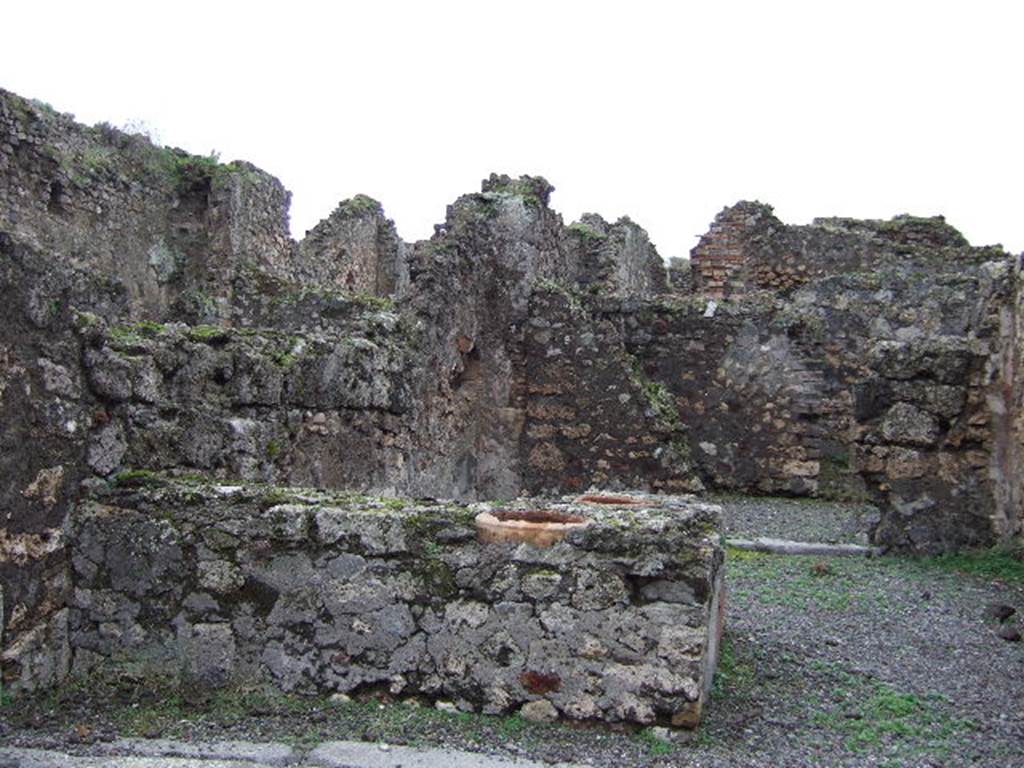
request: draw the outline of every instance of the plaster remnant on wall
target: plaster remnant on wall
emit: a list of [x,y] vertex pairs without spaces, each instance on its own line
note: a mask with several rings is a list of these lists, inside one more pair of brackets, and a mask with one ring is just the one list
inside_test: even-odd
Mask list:
[[65,472],[63,465],[40,469],[32,483],[21,492],[23,497],[31,499],[36,499],[46,506],[51,507],[56,504],[64,481]]

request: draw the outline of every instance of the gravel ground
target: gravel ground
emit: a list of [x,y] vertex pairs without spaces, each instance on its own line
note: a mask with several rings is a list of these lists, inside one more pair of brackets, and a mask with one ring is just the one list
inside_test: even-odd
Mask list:
[[796,541],[836,544],[869,544],[868,532],[878,516],[878,511],[873,505],[861,503],[843,503],[794,498],[746,497],[731,495],[712,496],[710,500],[721,505],[723,530],[727,537],[747,538],[764,537],[788,539]]
[[[517,717],[495,718],[439,711],[428,705],[374,698],[344,703],[232,693],[200,706],[184,704],[172,690],[126,677],[68,688],[59,694],[9,702],[0,711],[0,744],[60,748],[86,753],[118,735],[208,740],[239,739],[311,746],[331,738],[452,747],[548,761],[603,766],[1024,766],[1024,643],[1003,641],[996,633],[1002,624],[985,616],[987,605],[1007,604],[1024,614],[1024,569],[1007,560],[994,562],[988,576],[957,571],[960,561],[926,561],[901,558],[809,558],[730,552],[727,569],[729,589],[726,641],[710,712],[696,734],[674,733],[666,741],[658,731],[564,724],[534,725]],[[770,509],[769,520],[800,520],[800,530],[749,530],[745,534],[805,538],[803,523],[818,507],[805,502],[733,500],[734,521],[750,522],[756,509]],[[834,504],[820,507],[822,518],[840,519]]]

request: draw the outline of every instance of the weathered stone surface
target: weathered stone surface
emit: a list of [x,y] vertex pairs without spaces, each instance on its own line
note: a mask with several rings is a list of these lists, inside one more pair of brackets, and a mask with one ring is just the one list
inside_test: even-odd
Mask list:
[[743,201],[720,212],[707,233],[691,253],[694,283],[698,291],[719,297],[736,295],[759,289],[791,290],[815,279],[896,264],[914,264],[920,269],[939,267],[951,260],[974,264],[1001,259],[1004,255],[1000,248],[972,248],[963,236],[941,217],[925,218],[902,215],[887,221],[870,221],[836,218],[818,218],[809,226],[787,226],[776,218],[770,206],[757,202]]
[[1002,639],[1008,642],[1020,642],[1022,638],[1021,634],[1017,627],[1010,624],[1001,624],[995,633]]
[[[183,466],[221,474],[226,478],[340,487],[392,487],[402,482],[402,448],[409,450],[408,441],[393,435],[402,416],[411,409],[409,384],[404,377],[411,353],[395,332],[397,319],[372,309],[355,316],[343,336],[337,327],[331,336],[302,337],[274,331],[245,332],[201,326],[143,324],[106,326],[100,320],[90,326],[83,343],[91,393],[102,403],[105,424],[89,437],[88,466],[105,476],[123,468],[165,469]],[[113,397],[108,383],[116,379],[124,382]]]
[[510,768],[573,768],[567,764],[544,764],[455,750],[402,747],[363,742],[326,742],[317,746],[301,759],[298,751],[284,744],[236,742],[189,743],[157,739],[152,740],[130,739],[99,746],[96,750],[107,753],[101,756],[71,756],[48,750],[0,748],[0,762],[21,768],[267,768],[290,765],[317,766],[321,768]]
[[206,761],[215,760],[248,761],[264,766],[285,766],[299,763],[299,755],[293,747],[279,743],[261,743],[238,741],[228,741],[205,743],[201,742],[197,743],[164,739],[119,739],[102,748],[112,755],[143,757],[151,758],[162,757],[181,758]]
[[398,236],[393,222],[386,219],[380,203],[360,194],[351,200],[342,201],[333,213],[308,232],[299,246],[298,268],[302,272],[296,278],[304,283],[332,287],[374,296],[387,296],[404,292],[408,284],[408,247]]
[[568,227],[569,247],[573,253],[570,261],[579,265],[575,281],[586,292],[617,294],[635,297],[648,297],[667,292],[667,278],[664,263],[642,228],[625,216],[612,225],[596,214],[585,214],[582,218]]
[[354,742],[327,742],[312,750],[306,759],[309,765],[324,768],[403,768],[549,768],[574,768],[574,765],[541,763],[519,759],[507,759],[488,755],[448,749],[420,749],[398,746],[389,746],[384,750],[377,745]]
[[704,488],[691,459],[691,450],[675,398],[665,385],[648,377],[639,361],[628,353],[625,335],[615,323],[588,312],[570,292],[540,289],[533,296],[531,316],[524,345],[528,397],[520,451],[526,470],[523,484],[530,493],[549,493],[590,488],[645,488],[668,493],[689,492]]
[[[384,684],[395,694],[426,694],[492,713],[524,710],[532,715],[597,718],[648,723],[705,702],[716,655],[722,560],[713,506],[671,497],[648,497],[638,506],[544,504],[589,516],[594,522],[546,550],[516,543],[486,544],[441,535],[453,527],[465,527],[485,504],[466,507],[258,488],[228,489],[162,481],[153,487],[102,492],[81,505],[74,518],[76,590],[71,600],[71,646],[102,658],[144,660],[153,671],[179,673],[192,695],[234,682],[268,682],[289,691],[349,692]],[[204,546],[215,530],[231,538],[235,545],[215,551]]]
[[106,756],[99,757],[70,755],[56,751],[0,747],[0,760],[5,764],[17,768],[268,768],[276,763],[255,762],[247,760],[170,757]]
[[182,661],[182,683],[186,691],[198,689],[207,691],[225,687],[230,683],[236,667],[236,646],[231,626],[226,623],[198,623],[179,628],[179,657]]
[[539,700],[528,702],[521,707],[519,713],[525,720],[537,723],[550,722],[558,719],[558,711],[548,700]]

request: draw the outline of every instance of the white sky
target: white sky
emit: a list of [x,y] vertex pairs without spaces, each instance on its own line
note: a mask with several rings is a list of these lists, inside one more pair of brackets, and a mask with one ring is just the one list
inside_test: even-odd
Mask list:
[[85,122],[146,123],[165,144],[252,162],[278,176],[293,193],[292,230],[299,237],[344,198],[360,192],[379,198],[406,240],[428,237],[449,203],[493,171],[543,174],[557,187],[551,203],[569,222],[588,210],[613,219],[625,213],[647,229],[663,256],[686,255],[719,209],[740,199],[761,199],[791,224],[829,215],[886,218],[898,213],[943,214],[975,244],[1001,243],[1016,253],[1024,249],[1024,3],[1013,1],[702,2],[586,1],[352,2],[48,2],[5,2],[0,49],[0,86],[48,102]]

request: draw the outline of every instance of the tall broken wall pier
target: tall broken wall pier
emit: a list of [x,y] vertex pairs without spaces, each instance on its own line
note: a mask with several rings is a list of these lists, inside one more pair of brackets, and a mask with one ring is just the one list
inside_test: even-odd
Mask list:
[[35,102],[0,90],[0,580],[3,584],[2,677],[16,690],[60,681],[84,650],[71,613],[84,575],[69,565],[80,553],[84,498],[152,473],[219,484],[305,487],[472,501],[573,494],[594,487],[675,495],[710,490],[869,499],[880,508],[872,536],[880,546],[923,552],[949,551],[1021,537],[1024,499],[1024,289],[1020,259],[996,247],[974,247],[940,218],[898,217],[888,221],[821,219],[803,227],[782,224],[765,204],[744,202],[723,210],[693,252],[688,269],[668,271],[643,229],[626,217],[612,223],[590,213],[568,226],[549,205],[552,188],[543,178],[494,175],[452,204],[430,240],[405,244],[377,201],[356,195],[296,243],[287,232],[288,193],[278,180],[249,164],[196,157],[102,125],[90,128]]

